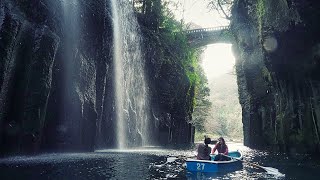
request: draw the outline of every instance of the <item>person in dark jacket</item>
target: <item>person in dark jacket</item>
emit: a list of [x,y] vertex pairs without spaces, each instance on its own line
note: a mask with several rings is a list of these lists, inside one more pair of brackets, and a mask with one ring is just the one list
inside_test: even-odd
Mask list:
[[220,137],[218,140],[218,141],[215,146],[212,150],[212,154],[214,154],[217,149],[218,153],[215,157],[214,161],[226,161],[231,159],[228,156],[227,158],[228,154],[228,146],[227,146],[223,137]]
[[197,150],[198,154],[197,155],[197,159],[200,160],[211,160],[210,154],[211,152],[211,147],[210,147],[207,145],[211,143],[211,139],[207,137],[204,140],[204,144],[199,144]]

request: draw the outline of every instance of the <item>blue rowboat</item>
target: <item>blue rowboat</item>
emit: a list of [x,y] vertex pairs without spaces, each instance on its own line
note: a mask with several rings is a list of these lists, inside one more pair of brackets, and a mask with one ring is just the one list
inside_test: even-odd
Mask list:
[[215,157],[215,155],[210,155],[211,157],[211,161],[207,160],[187,159],[186,162],[186,167],[188,171],[195,172],[228,172],[237,170],[240,168],[242,168],[242,161],[242,156],[241,152],[237,151],[231,151],[228,156],[233,157],[231,160],[227,161],[213,161]]

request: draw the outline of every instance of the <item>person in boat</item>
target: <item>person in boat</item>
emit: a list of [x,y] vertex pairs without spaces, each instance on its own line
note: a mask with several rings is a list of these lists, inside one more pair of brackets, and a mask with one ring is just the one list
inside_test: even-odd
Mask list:
[[227,158],[228,154],[228,146],[227,146],[223,137],[219,137],[221,138],[218,138],[218,141],[212,150],[212,154],[214,154],[217,149],[218,153],[215,157],[214,160],[215,161],[227,161],[231,159],[228,156]]
[[197,150],[197,159],[200,160],[211,160],[211,156],[210,155],[211,151],[211,147],[209,147],[210,142],[211,144],[211,139],[207,137],[205,137],[204,142],[204,144],[199,144]]

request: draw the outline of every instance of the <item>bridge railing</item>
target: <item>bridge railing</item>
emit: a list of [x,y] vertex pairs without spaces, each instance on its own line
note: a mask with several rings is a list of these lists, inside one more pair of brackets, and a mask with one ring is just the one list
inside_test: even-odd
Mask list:
[[229,29],[229,26],[220,26],[216,27],[204,28],[199,29],[195,29],[184,31],[188,34],[193,33],[208,32],[212,31],[225,30]]

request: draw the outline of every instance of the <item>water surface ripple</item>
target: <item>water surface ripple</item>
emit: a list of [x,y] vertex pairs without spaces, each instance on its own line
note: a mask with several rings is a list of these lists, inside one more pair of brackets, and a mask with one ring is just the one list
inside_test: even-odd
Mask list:
[[239,144],[235,143],[229,145],[231,150],[241,150],[244,155],[244,160],[253,163],[257,163],[263,166],[277,168],[284,176],[277,176],[264,172],[264,171],[245,164],[243,168],[233,172],[207,174],[203,173],[191,173],[186,171],[183,159],[178,159],[172,162],[166,162],[167,157],[176,156],[190,156],[194,154],[194,150],[179,150],[150,148],[141,149],[119,150],[100,150],[90,153],[63,153],[43,154],[35,156],[20,156],[8,157],[0,159],[0,180],[9,179],[307,179],[319,179],[320,175],[320,160],[308,155],[290,155],[253,150]]

